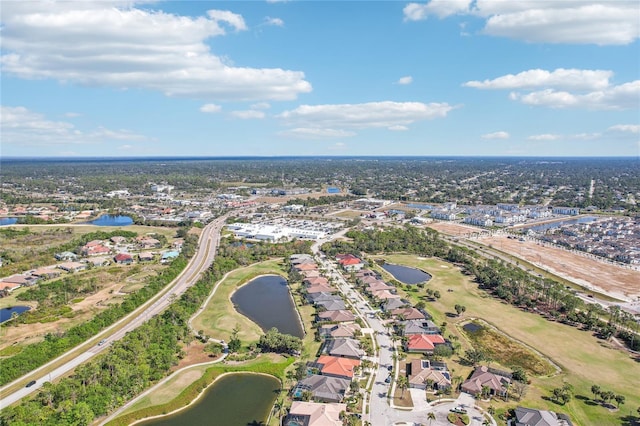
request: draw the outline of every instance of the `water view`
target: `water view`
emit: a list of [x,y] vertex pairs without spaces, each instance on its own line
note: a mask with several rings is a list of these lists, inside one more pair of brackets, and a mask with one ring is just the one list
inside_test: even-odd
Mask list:
[[523,228],[537,232],[544,232],[550,229],[557,228],[566,225],[576,224],[583,223],[589,223],[593,222],[597,220],[597,218],[592,216],[586,216],[570,219],[549,223]]
[[131,217],[122,215],[104,215],[88,223],[93,225],[100,226],[127,226],[133,224],[133,220]]
[[0,309],[0,323],[2,323],[12,318],[12,316],[14,313],[19,315],[20,314],[30,309],[30,307],[26,306],[13,306],[15,307],[11,307]]
[[184,425],[197,426],[221,425],[230,426],[237,426],[258,425],[266,423],[270,411],[280,390],[280,381],[271,376],[243,373],[235,373],[221,377],[190,407],[172,415],[139,423],[143,425],[164,426],[180,426]]
[[273,327],[277,328],[279,332],[303,338],[304,332],[301,322],[290,295],[287,281],[282,277],[275,275],[266,275],[254,279],[240,288],[232,295],[231,299],[237,311],[246,316],[256,323],[265,331]]
[[386,271],[393,275],[395,279],[406,284],[416,284],[428,281],[432,278],[431,275],[419,269],[400,265],[386,263],[381,266],[386,270]]
[[0,226],[10,225],[15,224],[18,222],[18,218],[16,217],[2,217],[4,218],[0,218]]

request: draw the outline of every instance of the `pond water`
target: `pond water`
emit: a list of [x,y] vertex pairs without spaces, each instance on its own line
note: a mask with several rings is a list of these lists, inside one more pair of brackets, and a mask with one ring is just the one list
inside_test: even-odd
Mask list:
[[408,207],[417,209],[426,210],[433,210],[433,205],[421,204],[412,203],[407,205]]
[[232,295],[231,299],[237,311],[246,316],[256,323],[265,331],[275,326],[282,333],[289,334],[300,338],[304,338],[304,331],[289,292],[289,288],[285,279],[276,275],[265,275],[252,280],[247,284],[241,287]]
[[0,226],[10,225],[15,224],[18,222],[18,218],[16,217],[2,217],[4,218],[0,218]]
[[473,333],[479,331],[483,329],[483,327],[479,324],[471,322],[472,323],[468,323],[463,326],[463,329],[467,332]]
[[88,223],[93,225],[100,226],[127,226],[133,224],[133,220],[131,217],[122,215],[103,215],[98,218]]
[[430,274],[416,268],[409,267],[388,263],[382,264],[382,268],[393,275],[395,279],[406,284],[416,284],[428,281],[432,278]]
[[570,219],[549,223],[528,227],[523,229],[539,232],[544,232],[550,229],[557,228],[566,225],[586,223],[594,222],[598,218],[591,216],[582,217]]
[[15,306],[13,307],[12,307],[0,309],[0,323],[2,323],[10,319],[14,313],[20,314],[30,309],[30,307],[26,306]]
[[192,426],[207,425],[243,426],[264,424],[266,421],[280,390],[280,382],[272,376],[242,373],[234,373],[222,377],[206,390],[204,394],[190,407],[172,415],[139,423],[143,425],[166,426],[180,426],[187,425]]

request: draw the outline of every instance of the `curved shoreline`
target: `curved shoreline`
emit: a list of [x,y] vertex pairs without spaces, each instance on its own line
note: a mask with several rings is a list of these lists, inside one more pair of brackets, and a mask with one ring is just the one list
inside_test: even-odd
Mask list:
[[[417,267],[398,264],[389,262],[385,260],[384,264],[380,265],[380,268],[390,275],[396,280],[401,283],[405,285],[415,285],[423,283],[425,284],[433,279],[433,275],[422,269]],[[400,280],[392,273],[384,268],[385,263],[386,264],[413,269],[414,269],[423,273],[430,277],[424,281],[422,281],[415,283],[408,283]]]
[[[214,380],[204,388],[201,391],[198,395],[187,404],[177,409],[165,414],[157,415],[136,420],[129,425],[139,424],[139,423],[155,419],[166,417],[180,412],[190,407],[199,400],[221,378],[228,375],[240,374],[253,375],[261,375],[275,378],[280,384],[281,389],[282,387],[282,380],[279,378],[270,374],[257,372],[246,371],[242,371],[238,372],[226,372],[216,376]],[[210,363],[202,363],[186,367],[180,370],[176,371],[176,374],[192,367],[209,364]],[[276,399],[276,397],[270,411],[271,412]],[[218,361],[213,361],[214,363]]]
[[233,295],[240,289],[250,283],[259,278],[263,277],[267,277],[271,276],[280,277],[286,282],[288,296],[293,308],[297,315],[300,327],[303,333],[302,340],[307,334],[303,321],[292,294],[291,287],[288,279],[282,275],[277,273],[264,273],[251,278],[236,287],[228,296],[228,300],[231,304],[236,312],[241,315],[248,319],[259,327],[263,332],[267,331],[254,320],[247,315],[239,311],[236,307],[232,300]]

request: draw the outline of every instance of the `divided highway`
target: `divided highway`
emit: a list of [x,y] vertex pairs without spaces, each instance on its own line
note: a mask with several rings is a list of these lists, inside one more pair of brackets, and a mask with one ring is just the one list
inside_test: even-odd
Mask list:
[[[111,342],[119,340],[127,333],[135,329],[154,316],[160,313],[171,304],[174,298],[181,296],[187,289],[196,283],[200,276],[212,263],[218,246],[221,229],[227,217],[226,215],[216,219],[203,228],[195,254],[183,271],[166,289],[130,314],[91,339],[92,344],[88,342],[73,349],[54,360],[7,385],[0,389],[0,410],[18,401],[39,389],[43,383],[54,380],[67,374],[78,366],[106,349]],[[35,383],[11,392],[19,384],[26,384],[28,380]],[[62,365],[58,366],[59,362],[70,357],[74,357]]]

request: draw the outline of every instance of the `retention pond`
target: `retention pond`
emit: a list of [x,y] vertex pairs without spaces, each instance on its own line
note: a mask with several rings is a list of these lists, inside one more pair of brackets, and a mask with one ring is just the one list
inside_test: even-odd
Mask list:
[[431,275],[419,269],[405,266],[388,263],[382,265],[383,270],[384,269],[392,275],[399,281],[406,284],[416,284],[428,281],[432,278]]
[[231,299],[237,311],[246,316],[256,323],[265,331],[273,327],[277,328],[279,332],[301,338],[304,338],[304,331],[289,291],[286,279],[276,275],[266,275],[255,278],[240,288],[232,295]]
[[233,373],[223,376],[215,381],[196,402],[187,408],[174,414],[160,418],[145,421],[139,424],[143,425],[164,426],[204,426],[215,425],[236,426],[259,425],[265,424],[281,387],[279,380],[271,376],[246,373]]

